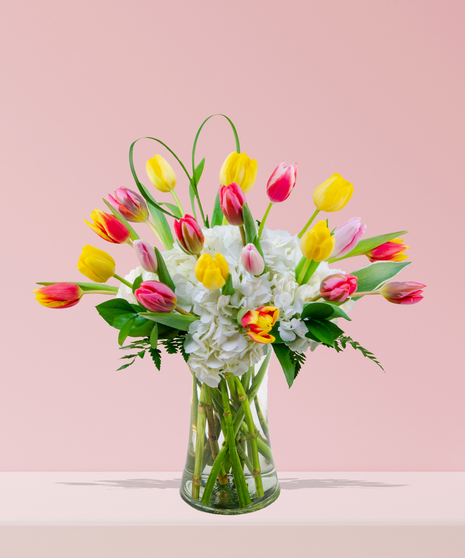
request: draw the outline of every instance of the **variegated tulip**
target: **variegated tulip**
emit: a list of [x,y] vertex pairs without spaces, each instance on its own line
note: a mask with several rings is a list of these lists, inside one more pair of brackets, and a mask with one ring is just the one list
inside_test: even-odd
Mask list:
[[234,182],[227,185],[221,186],[219,193],[221,209],[228,222],[232,225],[238,226],[243,225],[244,221],[243,216],[243,206],[246,201],[244,193],[237,183]]
[[297,163],[287,166],[286,166],[284,161],[276,167],[268,181],[266,189],[268,197],[272,203],[277,203],[285,201],[290,195],[296,183],[297,173]]
[[69,283],[55,283],[55,284],[42,287],[33,291],[36,295],[36,300],[43,306],[50,308],[60,309],[67,308],[74,306],[78,303],[83,295],[83,291],[79,286]]
[[247,329],[247,335],[255,342],[263,344],[273,343],[275,341],[275,337],[269,333],[278,319],[279,313],[279,309],[272,306],[265,306],[257,308],[256,310],[250,310],[242,317],[241,322],[242,326]]
[[87,225],[103,239],[111,243],[120,244],[127,242],[130,235],[130,230],[114,216],[106,213],[98,209],[96,209],[90,214],[94,224],[89,223],[88,221],[84,220]]
[[410,247],[402,243],[402,239],[394,239],[379,246],[365,253],[365,254],[371,262],[382,261],[397,261],[395,262],[403,261],[409,257],[403,253]]
[[149,213],[146,201],[141,195],[127,188],[118,188],[114,194],[114,198],[110,193],[108,196],[108,200],[113,207],[128,221],[133,222],[143,222],[147,221],[149,217]]
[[202,250],[204,243],[204,236],[200,227],[195,218],[187,214],[178,221],[175,219],[174,224],[175,233],[179,243],[183,250],[189,254],[194,255],[198,255]]

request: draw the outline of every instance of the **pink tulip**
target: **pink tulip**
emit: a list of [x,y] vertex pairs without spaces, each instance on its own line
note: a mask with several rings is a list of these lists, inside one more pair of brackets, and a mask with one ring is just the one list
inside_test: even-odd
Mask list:
[[113,207],[130,222],[144,222],[148,220],[149,216],[147,204],[142,196],[135,192],[127,188],[118,188],[115,192],[115,197],[108,195],[108,200]]
[[230,184],[221,186],[219,193],[221,209],[228,222],[233,225],[238,226],[242,225],[244,223],[243,216],[243,206],[246,201],[245,195],[241,188],[235,182]]
[[244,267],[246,271],[252,274],[257,276],[262,274],[265,267],[265,263],[263,258],[256,247],[252,243],[248,243],[242,250],[241,253],[241,260]]
[[297,173],[297,163],[287,166],[285,165],[285,161],[284,161],[278,165],[270,177],[267,184],[267,193],[269,198],[272,203],[284,202],[290,195],[296,183]]
[[380,290],[381,294],[390,302],[397,304],[415,304],[423,299],[422,293],[422,289],[427,286],[423,284],[414,282],[390,282],[382,286]]
[[335,274],[328,276],[321,282],[320,289],[321,298],[330,302],[343,302],[349,298],[357,289],[357,277],[349,274],[346,275],[342,274]]
[[336,258],[340,258],[346,255],[355,247],[366,230],[366,225],[362,223],[360,218],[352,218],[335,229],[333,236],[335,240],[335,245],[331,257]]
[[137,300],[146,308],[151,311],[159,313],[167,313],[172,312],[175,308],[177,303],[177,299],[173,291],[166,285],[157,281],[144,281],[134,293]]
[[155,273],[157,270],[157,261],[154,249],[149,243],[143,240],[134,240],[133,246],[140,264],[144,270],[150,272]]
[[200,227],[195,218],[187,214],[178,221],[175,219],[174,224],[175,233],[180,244],[184,251],[192,255],[198,255],[202,250],[204,242],[204,236]]

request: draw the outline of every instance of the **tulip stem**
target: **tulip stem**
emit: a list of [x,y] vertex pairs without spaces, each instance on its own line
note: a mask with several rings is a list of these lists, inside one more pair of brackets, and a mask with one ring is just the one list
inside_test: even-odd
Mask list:
[[127,286],[132,289],[133,285],[123,278],[115,273],[114,276],[115,280],[116,279]]
[[160,235],[159,234],[157,230],[153,224],[148,220],[146,222],[149,227],[159,240],[161,241]]
[[175,309],[176,311],[181,314],[187,316],[196,317],[195,315],[181,308],[177,305],[176,304]]
[[266,210],[260,225],[258,232],[258,239],[260,239],[262,234],[265,223],[268,217],[268,215],[270,211],[273,204],[271,201]]
[[303,235],[311,224],[320,211],[321,210],[317,209],[315,211],[305,226],[302,230],[298,235],[299,240]]
[[245,232],[244,225],[240,225],[239,227],[241,235],[241,239],[242,239],[243,246],[246,246],[246,236]]
[[180,201],[177,195],[174,190],[171,190],[170,192],[172,196],[175,201],[178,208],[181,214],[181,216],[182,218],[185,214]]
[[376,291],[360,292],[356,292],[351,295],[351,298],[354,298],[362,296],[373,295],[381,294],[382,293],[378,290],[374,290]]

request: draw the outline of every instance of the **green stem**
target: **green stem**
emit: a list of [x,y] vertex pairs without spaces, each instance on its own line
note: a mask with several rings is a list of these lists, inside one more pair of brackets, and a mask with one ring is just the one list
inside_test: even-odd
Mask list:
[[243,441],[241,438],[240,442],[242,442],[237,444],[237,450],[240,458],[244,463],[247,468],[252,475],[253,475],[253,465],[250,460],[245,453],[241,444]]
[[176,204],[181,214],[181,216],[182,218],[185,214],[180,201],[177,195],[174,190],[171,190],[170,192],[175,201]]
[[309,280],[318,267],[320,263],[313,260],[308,260],[308,264],[305,264],[303,269],[302,270],[297,281],[299,285],[308,283]]
[[115,273],[114,276],[115,280],[116,279],[127,286],[132,289],[133,285],[130,283],[125,279]]
[[228,447],[231,458],[232,469],[240,506],[243,508],[252,503],[251,500],[236,447],[235,438],[232,420],[232,415],[229,403],[229,399],[225,381],[221,380],[220,384],[222,395],[224,414],[224,419],[226,428],[224,433],[227,440]]
[[263,432],[267,439],[269,439],[269,428],[261,409],[258,399],[258,396],[254,396],[254,403],[258,418]]
[[270,211],[273,204],[271,201],[266,210],[260,225],[258,232],[258,239],[260,239],[262,234],[265,223],[268,217]]
[[181,308],[177,305],[176,304],[175,309],[176,311],[182,315],[194,317],[196,317],[195,315]]
[[315,211],[307,223],[302,230],[298,235],[299,240],[303,235],[311,224],[320,211],[321,210],[317,209]]
[[115,295],[117,291],[116,292],[104,290],[97,290],[93,291],[89,291],[83,292],[83,295],[88,294],[104,294],[108,295],[113,296]]
[[300,286],[302,283],[304,278],[306,273],[307,273],[309,267],[312,260],[308,260],[308,258],[302,269],[297,279],[297,282]]
[[146,222],[149,227],[159,240],[161,241],[161,238],[157,230],[153,224],[152,225],[151,221],[147,220]]
[[203,384],[200,393],[198,405],[198,411],[196,431],[196,444],[194,468],[192,490],[192,499],[199,500],[201,480],[201,475],[203,467],[203,455],[204,435],[206,423],[205,394],[205,384]]
[[252,415],[248,398],[246,393],[239,378],[235,378],[239,400],[244,411],[245,418],[249,431],[252,452],[253,474],[257,493],[257,497],[263,497],[264,495],[263,485],[261,475],[260,463],[258,454],[257,443],[257,438],[255,426]]
[[235,378],[233,374],[226,372],[223,374],[226,379],[231,395],[231,397],[237,410],[239,407],[239,400],[238,396],[235,382]]
[[244,247],[247,243],[246,240],[246,236],[245,232],[244,225],[240,225],[239,227],[242,241]]
[[[259,438],[256,438],[258,452],[262,454],[269,462],[274,463],[274,461],[271,449],[266,443]],[[249,430],[246,424],[242,421],[240,428],[247,437],[251,437]]]

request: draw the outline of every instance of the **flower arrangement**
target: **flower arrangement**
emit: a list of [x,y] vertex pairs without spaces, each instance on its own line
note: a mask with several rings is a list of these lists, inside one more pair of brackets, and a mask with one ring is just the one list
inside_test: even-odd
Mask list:
[[[340,175],[335,173],[313,191],[314,212],[298,234],[268,228],[265,221],[274,205],[287,201],[296,185],[298,166],[279,163],[265,186],[270,203],[260,223],[255,220],[245,197],[256,181],[257,161],[242,153],[236,129],[227,116],[235,137],[236,150],[227,156],[219,172],[220,184],[211,217],[204,212],[198,189],[206,159],[195,165],[197,139],[209,116],[200,127],[193,146],[191,174],[170,148],[156,138],[146,138],[163,145],[180,165],[187,179],[191,204],[191,215],[185,212],[175,191],[178,179],[169,162],[157,154],[146,162],[147,177],[158,192],[172,195],[174,203],[157,201],[151,191],[141,183],[133,163],[134,142],[129,149],[129,163],[138,192],[122,187],[103,200],[110,213],[95,209],[86,223],[105,242],[131,245],[139,265],[123,277],[116,274],[116,263],[108,253],[92,246],[84,246],[77,265],[80,272],[93,282],[43,283],[35,292],[38,303],[50,308],[68,308],[76,305],[86,294],[103,294],[111,297],[96,307],[101,317],[119,331],[118,342],[122,349],[130,349],[129,361],[118,369],[125,369],[148,352],[159,370],[163,346],[168,353],[181,352],[193,377],[193,390],[189,450],[181,493],[190,504],[205,510],[226,513],[252,511],[270,503],[280,492],[274,470],[266,414],[266,397],[260,396],[270,356],[275,353],[290,388],[309,352],[323,345],[339,352],[350,345],[381,366],[374,355],[344,333],[340,320],[350,320],[349,313],[358,299],[376,294],[395,304],[413,304],[422,300],[423,283],[389,281],[407,265],[405,252],[408,248],[399,237],[408,231],[399,231],[363,239],[366,229],[360,218],[352,218],[331,231],[328,217],[315,221],[320,213],[329,214],[343,209],[351,199],[355,187]],[[370,264],[349,273],[329,266],[358,255],[366,255]],[[165,248],[163,252],[139,236],[135,224],[146,224]],[[118,287],[105,284],[112,278],[119,282]],[[174,238],[167,219],[173,219]]]

